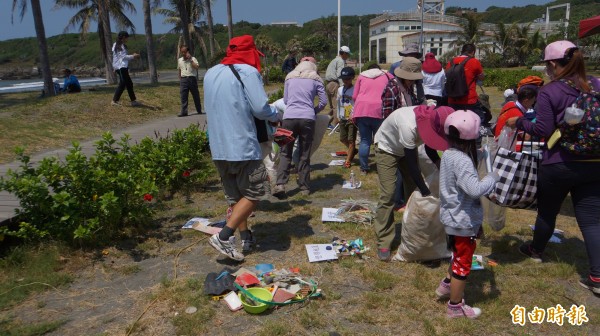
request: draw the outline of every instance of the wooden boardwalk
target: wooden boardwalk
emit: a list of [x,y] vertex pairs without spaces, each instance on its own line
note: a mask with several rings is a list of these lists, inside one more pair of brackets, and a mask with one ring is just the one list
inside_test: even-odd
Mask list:
[[[147,137],[155,138],[155,131],[162,135],[166,135],[170,131],[187,127],[191,124],[200,124],[202,129],[206,122],[206,115],[191,114],[190,116],[181,118],[175,116],[150,122],[146,124],[140,125],[118,132],[113,132],[114,137],[117,139],[121,138],[124,134],[128,134],[133,143]],[[15,217],[15,209],[19,209],[19,201],[17,197],[5,191],[0,191],[0,224],[10,220]],[[68,148],[65,148],[36,154],[31,156],[31,161],[34,165],[39,162],[44,158],[53,156],[62,160],[68,152]],[[95,148],[94,143],[99,139],[94,139],[89,141],[81,142],[82,152],[89,156],[95,152]],[[5,176],[9,169],[14,170],[18,169],[20,162],[12,162],[0,166],[0,176]]]

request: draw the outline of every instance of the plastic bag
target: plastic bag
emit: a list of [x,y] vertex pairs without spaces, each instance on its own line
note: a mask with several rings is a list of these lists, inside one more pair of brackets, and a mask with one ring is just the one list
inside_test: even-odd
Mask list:
[[[506,208],[492,202],[484,196],[484,197],[479,198],[484,212],[484,221],[495,231],[500,231],[505,227],[506,219]],[[480,160],[478,163],[478,173],[480,178],[482,178],[492,171],[491,163],[495,154],[496,150],[490,149],[490,144],[484,142],[482,147]]]
[[497,147],[500,148],[505,148],[509,150],[514,151],[515,149],[515,142],[514,140],[516,132],[516,129],[513,129],[507,126],[504,126],[501,131],[500,135],[498,136],[497,143]]
[[433,194],[424,198],[418,190],[414,191],[407,203],[403,217],[401,245],[393,259],[397,261],[423,261],[432,260],[450,257],[451,253],[447,248],[445,231],[440,219],[440,201],[438,197],[434,196],[434,190],[439,194],[439,174],[437,171],[427,178],[428,185]]

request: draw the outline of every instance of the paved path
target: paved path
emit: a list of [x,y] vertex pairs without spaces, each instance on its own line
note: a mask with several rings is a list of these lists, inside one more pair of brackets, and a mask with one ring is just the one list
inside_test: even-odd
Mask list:
[[[128,134],[133,142],[140,140],[148,136],[153,138],[156,130],[162,134],[167,134],[167,131],[176,129],[185,128],[191,124],[199,123],[201,125],[205,125],[206,115],[193,114],[187,117],[181,118],[175,116],[150,122],[146,124],[136,126],[120,132],[112,133],[117,140],[124,134]],[[19,207],[19,201],[17,197],[5,191],[0,191],[0,224],[15,217],[15,209]],[[68,148],[64,149],[53,150],[37,154],[31,156],[31,160],[33,164],[40,162],[43,158],[52,156],[57,157],[62,160],[68,152]],[[98,139],[96,139],[80,143],[84,154],[89,155],[93,154],[95,150],[94,144]],[[19,166],[19,162],[12,162],[0,166],[0,175],[5,176],[8,169],[16,170]]]

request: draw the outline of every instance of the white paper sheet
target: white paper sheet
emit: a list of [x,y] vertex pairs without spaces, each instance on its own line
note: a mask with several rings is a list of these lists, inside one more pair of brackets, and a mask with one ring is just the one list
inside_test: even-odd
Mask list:
[[345,162],[345,160],[332,160],[329,164],[329,166],[343,166]]
[[336,214],[338,210],[337,208],[323,208],[322,211],[322,221],[325,222],[343,222],[343,220],[336,215]]
[[308,257],[310,262],[316,262],[330,260],[334,260],[338,259],[337,255],[334,249],[332,244],[307,244],[305,245],[307,252]]

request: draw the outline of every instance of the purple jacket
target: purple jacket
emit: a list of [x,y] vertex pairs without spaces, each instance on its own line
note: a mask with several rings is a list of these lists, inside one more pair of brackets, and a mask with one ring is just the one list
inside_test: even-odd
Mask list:
[[[533,135],[547,139],[550,137],[564,117],[564,113],[565,109],[573,104],[579,95],[579,91],[565,83],[560,81],[553,81],[541,88],[538,94],[536,104],[536,122],[534,123],[522,117],[517,120],[517,128]],[[566,152],[559,144],[555,144],[552,149],[544,149],[541,164],[544,165],[586,159],[600,159],[600,156],[586,156],[584,157]],[[600,91],[600,79],[591,77],[592,82],[595,92]]]
[[[324,84],[313,79],[305,78],[293,78],[285,81],[284,94],[284,103],[286,104],[286,108],[283,119],[308,119],[315,120],[317,113],[324,109],[327,103],[327,97],[325,91]],[[314,106],[314,99],[318,96],[319,98],[319,103],[317,107]]]

